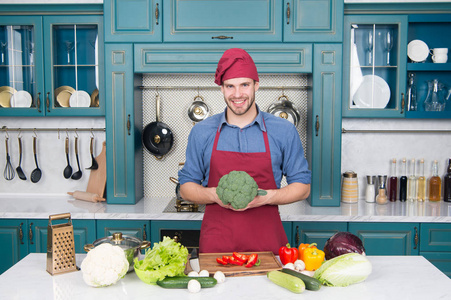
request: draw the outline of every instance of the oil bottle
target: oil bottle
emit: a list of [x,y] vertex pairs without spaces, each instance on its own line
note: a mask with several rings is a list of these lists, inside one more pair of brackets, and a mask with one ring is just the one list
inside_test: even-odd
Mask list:
[[429,180],[429,201],[434,201],[432,202],[440,201],[441,193],[441,179],[438,175],[438,161],[434,159],[432,170],[432,175]]

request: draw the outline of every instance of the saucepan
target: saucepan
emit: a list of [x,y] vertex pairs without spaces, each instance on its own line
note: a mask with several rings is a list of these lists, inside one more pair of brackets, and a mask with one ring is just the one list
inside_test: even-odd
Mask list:
[[142,136],[143,143],[147,150],[152,154],[160,160],[163,156],[163,155],[167,154],[172,147],[173,143],[173,134],[171,130],[168,125],[164,123],[159,121],[160,101],[160,97],[157,93],[156,98],[156,121],[149,124],[145,126]]
[[268,112],[276,116],[286,119],[292,123],[297,127],[298,124],[300,120],[300,114],[293,104],[288,98],[287,96],[283,95],[279,97],[277,101],[271,104],[267,110],[267,112]]
[[[173,177],[169,177],[169,180],[177,185],[175,191],[177,199],[182,200],[183,200],[180,194],[180,184],[177,178]],[[184,163],[185,162],[181,162],[180,164],[179,162],[179,170],[183,167]]]
[[210,113],[210,110],[208,106],[205,102],[203,97],[199,95],[195,97],[193,102],[190,106],[188,110],[188,115],[189,117],[192,121],[197,122],[201,121],[208,117]]

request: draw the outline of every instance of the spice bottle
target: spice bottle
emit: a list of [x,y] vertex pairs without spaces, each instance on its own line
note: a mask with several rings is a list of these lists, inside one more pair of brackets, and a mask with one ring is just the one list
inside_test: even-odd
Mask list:
[[385,204],[389,201],[388,200],[386,193],[386,182],[387,176],[385,175],[380,175],[378,176],[379,182],[379,191],[377,196],[376,197],[376,202],[379,204]]
[[374,176],[367,176],[367,180],[366,195],[366,199],[365,197],[366,202],[370,203],[374,203],[375,201],[375,185],[376,177]]

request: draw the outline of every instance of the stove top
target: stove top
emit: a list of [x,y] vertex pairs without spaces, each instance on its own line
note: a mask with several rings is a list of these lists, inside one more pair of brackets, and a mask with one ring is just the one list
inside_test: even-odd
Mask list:
[[191,202],[186,201],[178,199],[179,198],[175,197],[171,199],[166,207],[163,211],[163,212],[167,213],[188,212],[197,212],[201,213],[205,212],[205,205],[198,205]]

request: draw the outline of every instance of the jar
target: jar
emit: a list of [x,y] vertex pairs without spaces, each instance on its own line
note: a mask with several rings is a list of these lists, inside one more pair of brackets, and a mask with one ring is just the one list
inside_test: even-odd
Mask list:
[[357,175],[355,172],[351,171],[346,171],[348,172],[343,173],[342,185],[341,194],[341,201],[345,203],[354,203],[358,202],[358,180]]

